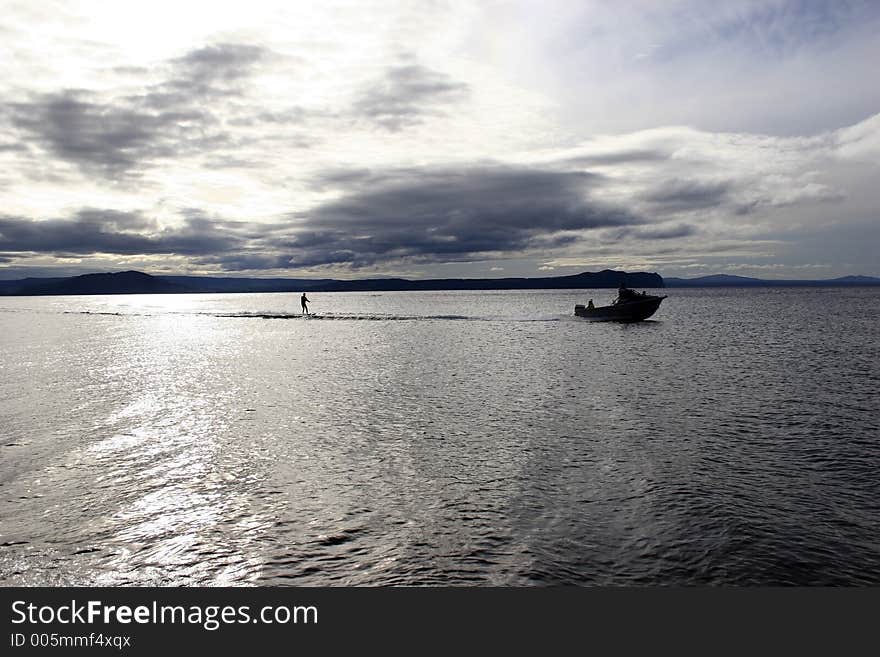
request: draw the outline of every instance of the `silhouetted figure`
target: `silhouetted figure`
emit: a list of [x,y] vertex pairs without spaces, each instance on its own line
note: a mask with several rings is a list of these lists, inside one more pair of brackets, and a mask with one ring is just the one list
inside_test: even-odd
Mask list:
[[590,299],[588,303],[588,309],[594,309],[595,307],[592,299]]
[[307,315],[309,314],[308,310],[307,305],[310,302],[307,298],[305,293],[303,293],[301,297],[301,301],[302,313]]
[[620,303],[635,300],[639,295],[636,291],[625,287],[622,284],[618,291],[618,297],[617,302]]

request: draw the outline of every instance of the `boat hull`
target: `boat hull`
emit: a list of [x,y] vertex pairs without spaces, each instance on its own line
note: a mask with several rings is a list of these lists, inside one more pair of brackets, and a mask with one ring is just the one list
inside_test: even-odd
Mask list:
[[652,316],[658,309],[665,296],[650,296],[642,299],[607,306],[591,308],[581,305],[575,305],[575,315],[592,321],[604,321],[633,322],[642,321]]

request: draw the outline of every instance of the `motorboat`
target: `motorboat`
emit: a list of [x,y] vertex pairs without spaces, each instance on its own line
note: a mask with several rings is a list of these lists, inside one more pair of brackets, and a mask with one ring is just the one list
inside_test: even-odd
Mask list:
[[588,305],[575,304],[575,315],[593,321],[607,321],[630,322],[642,321],[652,316],[658,309],[663,299],[667,298],[666,295],[661,296],[649,295],[645,292],[637,292],[628,288],[622,287],[618,291],[618,295],[611,305],[596,307],[592,305],[592,299]]

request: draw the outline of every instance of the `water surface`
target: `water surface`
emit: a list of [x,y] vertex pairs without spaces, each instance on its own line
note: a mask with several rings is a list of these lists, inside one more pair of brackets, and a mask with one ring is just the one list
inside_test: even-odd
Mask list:
[[880,289],[772,289],[673,290],[651,322],[629,325],[584,322],[572,315],[574,303],[607,301],[614,291],[335,293],[309,295],[318,318],[300,318],[297,294],[159,295],[0,298],[0,583],[7,585],[481,585],[880,584],[880,376],[877,319],[880,314]]

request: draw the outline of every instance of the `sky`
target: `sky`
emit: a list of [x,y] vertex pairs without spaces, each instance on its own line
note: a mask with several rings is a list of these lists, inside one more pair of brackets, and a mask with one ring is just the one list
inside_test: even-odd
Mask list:
[[0,279],[135,269],[151,273],[304,278],[549,276],[612,268],[688,277],[719,273],[776,278],[828,278],[852,274],[880,276],[880,82],[880,3],[852,1],[526,1],[262,2],[0,1]]

